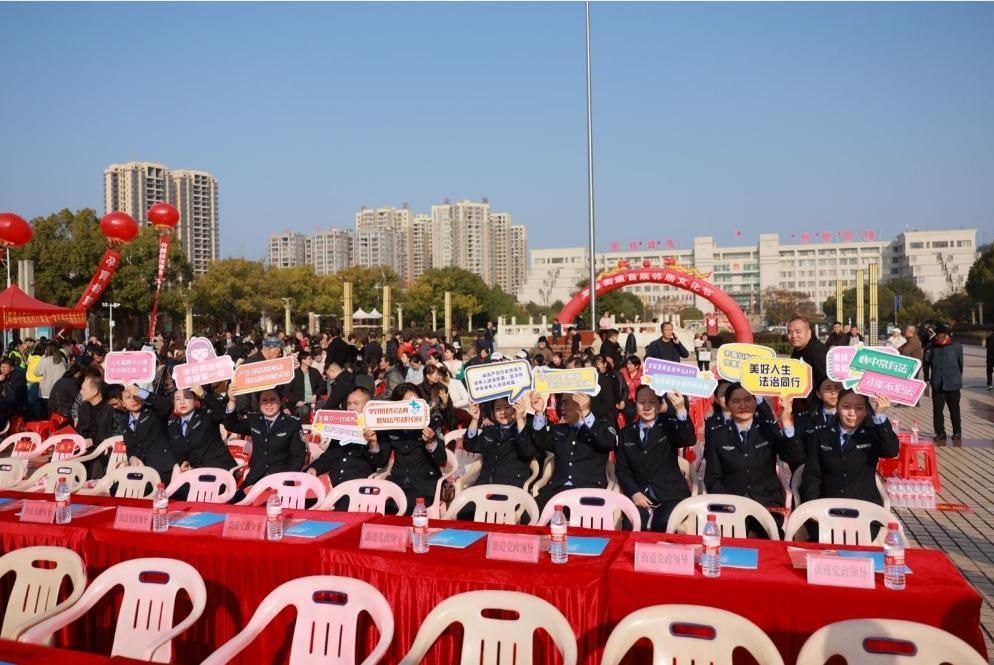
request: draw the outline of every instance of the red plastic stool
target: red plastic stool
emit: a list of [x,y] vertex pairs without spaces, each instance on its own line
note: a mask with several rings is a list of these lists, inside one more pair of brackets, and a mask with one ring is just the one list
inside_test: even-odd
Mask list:
[[[931,442],[913,444],[909,442],[901,446],[899,457],[899,477],[906,479],[926,479],[930,481],[937,492],[941,491],[941,482],[939,477],[935,447]],[[923,463],[918,463],[920,454]]]
[[34,432],[40,435],[43,441],[51,436],[53,429],[52,421],[33,421],[25,424],[24,427],[24,431]]
[[23,416],[17,415],[10,417],[8,433],[17,433],[25,431],[25,421]]

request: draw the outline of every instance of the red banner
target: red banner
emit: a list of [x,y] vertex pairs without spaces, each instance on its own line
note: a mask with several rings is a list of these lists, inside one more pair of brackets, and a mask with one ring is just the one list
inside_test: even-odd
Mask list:
[[166,233],[159,236],[159,244],[158,267],[156,285],[156,289],[150,319],[148,337],[150,341],[154,339],[155,333],[157,314],[159,297],[167,263],[170,240],[170,235]]
[[[85,314],[93,304],[97,302],[107,287],[120,264],[122,256],[120,252],[112,248],[108,248],[101,259],[97,269],[86,288],[78,299],[74,309],[79,310],[82,314],[82,326],[85,326]],[[63,328],[56,333],[55,338],[64,336],[69,329]]]

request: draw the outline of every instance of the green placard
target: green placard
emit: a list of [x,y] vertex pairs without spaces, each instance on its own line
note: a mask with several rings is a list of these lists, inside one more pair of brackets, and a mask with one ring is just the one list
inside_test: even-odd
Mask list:
[[850,369],[862,372],[868,371],[904,379],[911,379],[917,374],[920,367],[920,361],[914,358],[889,354],[865,348],[861,348],[856,352],[850,365]]

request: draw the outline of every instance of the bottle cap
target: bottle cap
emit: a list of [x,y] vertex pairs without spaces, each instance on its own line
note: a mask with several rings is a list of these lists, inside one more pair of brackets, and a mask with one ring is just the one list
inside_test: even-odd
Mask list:
[[424,505],[425,501],[426,500],[422,497],[417,497],[416,500],[416,505]]
[[888,525],[888,529],[891,530],[898,530],[900,525],[896,522],[890,522]]
[[716,520],[716,516],[713,514],[708,514],[707,519],[708,522],[715,522]]
[[64,477],[59,477],[58,480],[59,484],[60,483],[66,482],[66,478]]
[[561,505],[555,505],[554,507],[554,511],[557,512],[562,512],[563,510],[563,506]]

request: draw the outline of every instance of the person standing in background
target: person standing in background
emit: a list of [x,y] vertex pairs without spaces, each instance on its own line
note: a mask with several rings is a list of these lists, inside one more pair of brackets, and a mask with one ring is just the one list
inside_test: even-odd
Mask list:
[[931,353],[931,374],[930,381],[933,405],[933,418],[936,435],[936,442],[944,441],[946,437],[944,422],[944,407],[948,406],[954,445],[962,439],[960,407],[960,394],[962,387],[963,359],[963,349],[959,342],[953,340],[948,326],[941,325],[936,328],[936,333]]
[[915,326],[910,325],[905,328],[904,333],[905,343],[899,347],[899,351],[900,355],[917,359],[920,363],[923,359],[923,350]]
[[988,391],[992,390],[992,374],[994,374],[994,331],[985,339],[986,353],[986,388]]

